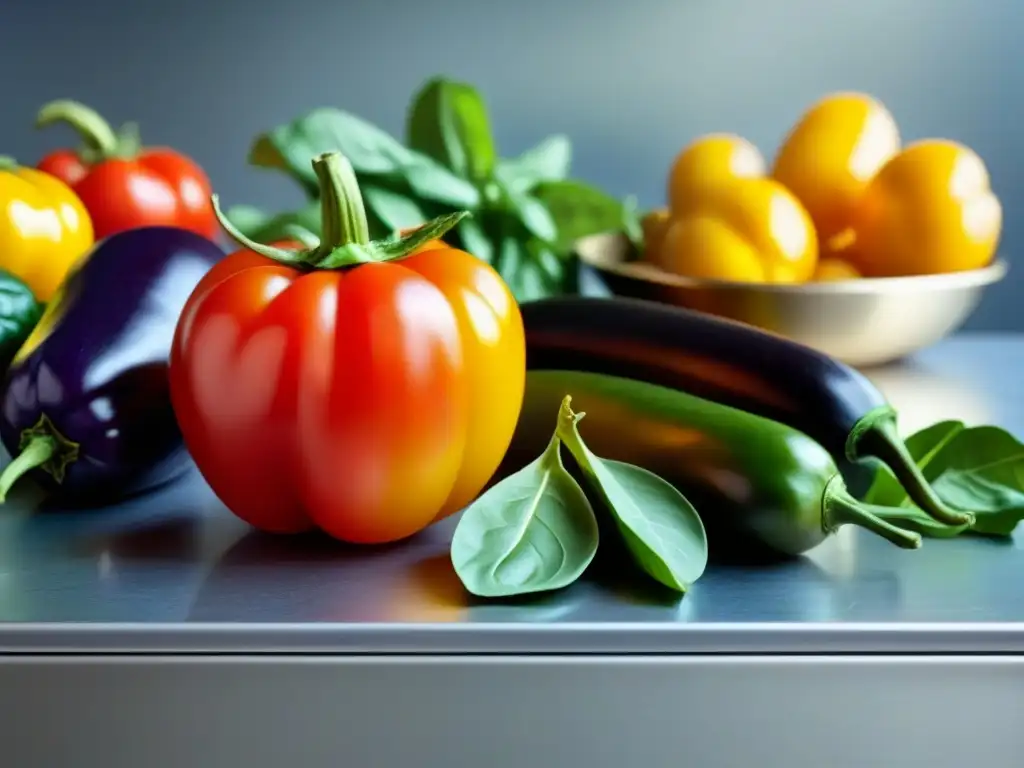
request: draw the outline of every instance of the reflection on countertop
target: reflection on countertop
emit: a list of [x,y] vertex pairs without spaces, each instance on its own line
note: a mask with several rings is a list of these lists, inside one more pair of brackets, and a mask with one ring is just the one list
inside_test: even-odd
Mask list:
[[[228,513],[194,472],[172,488],[101,511],[42,510],[32,491],[19,491],[0,516],[0,628],[26,622],[125,622],[144,625],[199,624],[510,626],[514,624],[672,626],[760,623],[818,623],[1009,622],[1024,616],[1024,535],[1002,542],[967,538],[927,542],[920,551],[902,551],[865,532],[844,529],[804,557],[769,565],[737,566],[714,563],[685,597],[671,593],[638,575],[631,562],[608,548],[578,583],[559,593],[505,601],[481,601],[466,594],[449,564],[448,545],[456,519],[449,519],[403,543],[381,548],[350,547],[317,535],[278,537],[255,532]],[[939,419],[959,418],[972,423],[997,423],[1019,434],[1024,433],[1024,406],[1017,404],[1016,383],[1024,366],[1024,341],[981,340],[978,344],[955,339],[908,362],[869,373],[901,411],[903,431],[912,431]]]

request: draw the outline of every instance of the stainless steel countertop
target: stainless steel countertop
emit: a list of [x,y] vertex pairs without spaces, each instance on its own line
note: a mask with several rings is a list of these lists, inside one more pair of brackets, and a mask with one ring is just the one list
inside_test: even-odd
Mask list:
[[[599,573],[554,596],[508,604],[481,603],[466,596],[449,565],[447,551],[453,520],[402,544],[381,550],[350,548],[318,537],[276,538],[254,532],[227,512],[196,474],[156,495],[102,511],[37,510],[38,493],[22,488],[0,514],[0,652],[68,652],[609,653],[1024,652],[1024,531],[1008,542],[968,539],[926,542],[922,549],[908,553],[861,531],[845,530],[798,561],[770,567],[744,568],[713,566],[685,597],[669,596],[646,585],[606,579]],[[868,372],[900,411],[905,433],[943,418],[997,424],[1024,436],[1024,398],[1019,395],[1024,367],[1024,336],[966,335],[949,340],[903,364]]]

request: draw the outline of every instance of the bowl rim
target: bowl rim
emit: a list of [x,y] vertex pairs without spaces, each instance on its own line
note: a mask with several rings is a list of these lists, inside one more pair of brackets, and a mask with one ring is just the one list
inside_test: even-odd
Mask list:
[[672,287],[721,290],[741,292],[757,291],[762,293],[816,295],[916,292],[926,290],[959,289],[988,286],[999,281],[1009,272],[1009,262],[999,254],[989,265],[977,269],[948,273],[842,280],[793,284],[749,283],[725,280],[687,277],[666,272],[655,265],[642,262],[628,262],[608,255],[611,238],[632,248],[627,237],[616,232],[582,238],[574,249],[579,259],[592,268],[624,277]]

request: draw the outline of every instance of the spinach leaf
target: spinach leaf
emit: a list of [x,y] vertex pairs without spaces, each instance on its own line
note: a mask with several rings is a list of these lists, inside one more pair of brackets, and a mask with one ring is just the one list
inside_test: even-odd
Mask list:
[[461,177],[477,180],[487,179],[495,165],[497,154],[486,106],[480,94],[470,85],[439,77],[429,80],[413,99],[407,122],[407,142],[409,146],[441,163]]
[[540,182],[564,180],[568,175],[572,159],[571,144],[565,135],[554,135],[547,138],[538,145],[528,150],[516,158],[502,159],[497,162],[494,172],[496,179],[508,187],[520,192],[529,192]]
[[319,187],[311,163],[314,157],[327,151],[340,151],[348,158],[361,181],[375,179],[398,190],[408,188],[421,197],[458,208],[472,208],[479,204],[479,193],[473,185],[457,176],[430,158],[406,147],[383,130],[347,112],[331,108],[321,108],[257,137],[249,153],[249,163],[254,166],[284,170],[301,184],[311,199],[317,196]]
[[592,508],[583,491],[564,466],[560,454],[561,441],[554,435],[547,448],[539,458],[489,489],[464,511],[453,535],[450,552],[455,571],[468,592],[481,597],[503,597],[557,589],[573,583],[592,562],[598,547],[598,525]]
[[15,276],[0,269],[0,369],[5,370],[9,365],[42,317],[44,307],[35,297],[28,285]]
[[579,434],[578,424],[585,414],[572,414],[570,396],[566,396],[557,433],[581,468],[586,479],[612,514],[630,552],[643,570],[665,586],[683,593],[703,574],[708,562],[708,544],[704,526],[695,509],[674,486],[647,470],[625,463],[598,457],[590,451]]
[[533,191],[534,196],[545,206],[554,221],[557,231],[556,247],[562,250],[571,250],[578,239],[593,234],[622,230],[626,223],[626,213],[622,202],[583,182],[575,180],[542,182]]
[[[908,450],[939,497],[952,507],[971,511],[975,516],[975,522],[969,530],[983,535],[1009,536],[1024,517],[1024,444],[1004,429],[992,426],[967,427],[960,421],[944,421],[920,431],[906,440]],[[887,469],[881,468],[865,498],[872,503],[916,509]]]

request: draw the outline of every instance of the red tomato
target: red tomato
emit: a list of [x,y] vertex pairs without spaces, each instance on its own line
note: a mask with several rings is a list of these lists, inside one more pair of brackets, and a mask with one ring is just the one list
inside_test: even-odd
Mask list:
[[515,429],[525,387],[525,345],[521,313],[506,285],[489,265],[458,249],[431,247],[394,262],[372,263],[341,270],[302,271],[243,249],[224,259],[195,290],[181,316],[171,352],[170,381],[172,400],[187,446],[206,480],[229,509],[255,527],[274,532],[296,532],[318,527],[337,538],[361,544],[399,540],[462,508],[478,494],[500,464]]

